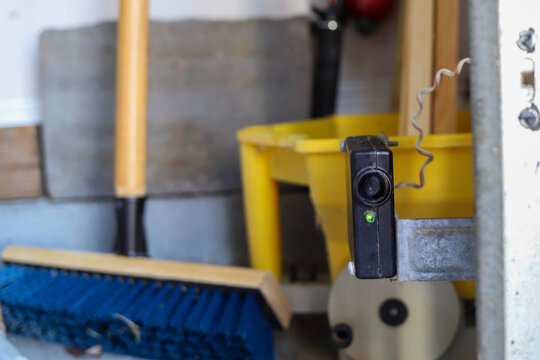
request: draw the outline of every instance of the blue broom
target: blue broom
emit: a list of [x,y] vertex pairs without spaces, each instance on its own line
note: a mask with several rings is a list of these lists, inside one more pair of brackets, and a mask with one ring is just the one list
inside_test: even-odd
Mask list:
[[3,318],[9,332],[82,349],[99,346],[105,351],[155,359],[273,359],[273,328],[287,328],[291,314],[286,298],[272,274],[258,270],[146,259],[147,252],[143,224],[143,217],[146,186],[146,120],[147,90],[148,0],[120,0],[120,12],[118,38],[116,142],[115,147],[115,187],[118,233],[116,248],[118,255],[74,252],[12,246],[3,251],[2,260],[8,265],[0,274],[0,296]]
[[9,332],[82,349],[100,345],[104,351],[155,359],[273,359],[273,328],[287,328],[290,320],[290,309],[278,283],[271,273],[253,269],[158,260],[140,257],[132,258],[119,255],[10,246],[2,254],[2,260],[8,265],[0,273],[0,299],[4,321]]

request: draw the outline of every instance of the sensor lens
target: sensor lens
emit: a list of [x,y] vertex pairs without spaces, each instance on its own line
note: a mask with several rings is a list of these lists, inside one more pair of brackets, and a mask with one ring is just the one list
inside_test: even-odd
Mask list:
[[392,190],[390,180],[387,174],[380,170],[376,169],[370,169],[361,173],[357,176],[356,185],[357,195],[360,201],[366,205],[371,206],[379,206],[383,204],[387,201]]

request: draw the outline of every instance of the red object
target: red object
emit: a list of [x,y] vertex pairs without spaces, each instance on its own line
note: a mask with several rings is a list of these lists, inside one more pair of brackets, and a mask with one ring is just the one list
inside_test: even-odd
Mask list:
[[349,14],[355,17],[364,17],[370,19],[377,20],[381,20],[386,17],[392,12],[394,0],[347,0],[347,10]]

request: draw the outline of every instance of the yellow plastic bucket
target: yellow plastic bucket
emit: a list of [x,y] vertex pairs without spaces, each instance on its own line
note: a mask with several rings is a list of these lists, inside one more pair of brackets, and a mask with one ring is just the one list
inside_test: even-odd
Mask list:
[[[340,150],[340,142],[348,136],[363,135],[378,135],[382,130],[394,141],[398,141],[399,145],[393,148],[395,182],[408,181],[418,182],[419,170],[425,158],[419,155],[415,149],[416,136],[397,137],[398,119],[397,113],[375,115],[342,115],[318,120],[251,127],[240,130],[237,135],[240,146],[245,211],[251,262],[253,267],[272,271],[280,279],[282,274],[281,244],[277,182],[285,182],[308,186],[318,220],[324,232],[331,276],[333,280],[350,258],[347,237],[347,208],[345,155]],[[424,138],[423,147],[434,153],[434,161],[425,169],[426,185],[422,190],[403,188],[395,191],[396,212],[399,218],[473,217],[473,186],[472,139],[469,133],[446,135],[431,135]],[[469,120],[468,114],[460,114],[458,129],[467,131]]]

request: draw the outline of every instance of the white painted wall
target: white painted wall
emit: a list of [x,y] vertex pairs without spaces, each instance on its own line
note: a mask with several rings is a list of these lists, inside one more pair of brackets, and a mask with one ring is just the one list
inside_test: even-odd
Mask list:
[[[55,29],[74,28],[91,25],[116,19],[118,11],[118,2],[114,0],[0,0],[0,126],[14,126],[39,123],[38,65],[39,61],[38,48],[39,34],[46,29]],[[309,0],[150,0],[150,16],[152,20],[167,21],[190,18],[199,19],[233,20],[251,18],[278,18],[305,15],[309,13]]]

